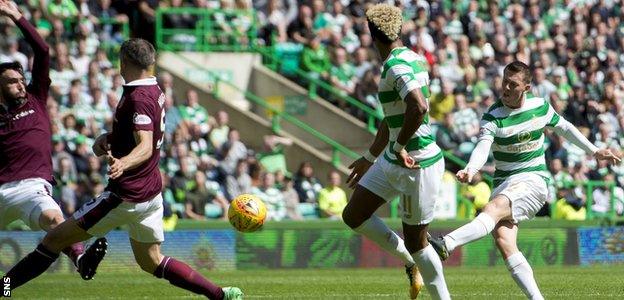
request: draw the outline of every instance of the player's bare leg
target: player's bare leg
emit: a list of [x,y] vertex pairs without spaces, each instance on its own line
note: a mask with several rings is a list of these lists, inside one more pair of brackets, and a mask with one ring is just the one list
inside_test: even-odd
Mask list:
[[483,210],[474,220],[450,233],[442,238],[432,238],[428,240],[432,245],[442,260],[447,259],[451,252],[458,247],[481,238],[489,234],[493,231],[497,223],[501,220],[507,220],[511,219],[511,202],[507,196],[503,195],[497,195],[485,206]]
[[506,265],[511,274],[511,276],[529,299],[543,299],[534,277],[532,269],[527,260],[519,250],[517,246],[517,240],[518,226],[510,221],[500,221],[493,232],[496,245],[502,255]]
[[160,243],[143,243],[130,239],[130,241],[137,264],[146,272],[152,274],[158,278],[162,278],[166,279],[173,285],[190,291],[199,294],[204,295],[210,299],[242,299],[243,295],[239,288],[229,287],[221,288],[205,278],[199,273],[186,264],[173,258],[162,255],[160,248]]
[[11,278],[12,287],[18,287],[40,275],[47,270],[50,266],[58,257],[60,252],[71,245],[88,239],[92,236],[78,226],[77,222],[72,217],[49,231],[41,242],[34,251],[29,254],[14,266],[6,275]]
[[422,287],[422,283],[420,274],[412,256],[405,246],[404,242],[396,233],[386,226],[382,220],[373,214],[377,209],[387,201],[362,186],[357,185],[347,205],[343,211],[342,217],[345,224],[357,232],[360,233],[373,241],[385,250],[402,260],[406,267],[406,271],[410,284],[410,295],[416,296]]
[[[65,221],[65,220],[60,211],[53,209],[44,210],[39,217],[39,224],[41,229],[48,232],[59,225]],[[79,256],[84,252],[84,246],[82,242],[78,242],[71,245],[63,250],[63,253],[68,256],[76,267]]]
[[[449,292],[444,277],[442,263],[436,252],[429,244],[427,240],[428,232],[428,224],[414,225],[403,223],[403,229],[405,240],[405,245],[412,256],[422,275],[417,274],[415,280],[419,285],[419,290],[425,285],[432,298],[437,299],[450,299]],[[417,294],[412,296],[412,299],[416,298]]]

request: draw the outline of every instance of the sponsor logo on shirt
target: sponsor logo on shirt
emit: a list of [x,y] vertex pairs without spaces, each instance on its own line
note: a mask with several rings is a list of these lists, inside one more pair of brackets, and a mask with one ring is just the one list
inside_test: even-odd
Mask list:
[[535,141],[529,143],[517,145],[510,145],[506,147],[506,152],[515,152],[517,153],[522,152],[533,151],[539,148],[540,147],[540,143],[539,141]]
[[135,113],[133,117],[133,120],[134,124],[139,125],[146,125],[151,124],[151,120],[149,116],[143,114]]
[[36,112],[32,109],[29,110],[25,111],[24,111],[20,113],[15,115],[12,120],[15,121],[16,121],[27,116],[35,113]]

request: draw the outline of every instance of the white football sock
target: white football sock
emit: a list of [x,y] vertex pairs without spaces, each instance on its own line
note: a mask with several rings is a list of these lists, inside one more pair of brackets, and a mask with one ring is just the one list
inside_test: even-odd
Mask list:
[[512,277],[517,284],[528,298],[534,300],[542,300],[544,299],[540,292],[537,284],[534,278],[532,269],[528,262],[521,252],[518,252],[506,258],[505,263],[508,269],[511,273]]
[[444,241],[449,252],[453,251],[457,247],[481,238],[489,234],[494,228],[496,224],[494,219],[485,213],[480,213],[474,220],[467,224],[466,224],[450,233],[444,237]]
[[427,246],[412,255],[420,271],[427,289],[430,295],[434,299],[450,299],[450,295],[444,278],[442,263],[438,255],[431,245]]
[[380,246],[380,247],[394,255],[403,261],[405,265],[410,266],[414,264],[414,260],[405,246],[403,241],[396,233],[386,226],[380,218],[374,215],[372,215],[369,219],[365,221],[358,227],[353,229],[354,230],[370,239]]

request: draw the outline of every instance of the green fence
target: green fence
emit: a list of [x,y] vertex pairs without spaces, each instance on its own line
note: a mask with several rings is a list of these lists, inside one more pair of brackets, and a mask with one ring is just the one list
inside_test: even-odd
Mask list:
[[[261,54],[267,67],[275,71],[279,70],[283,61],[277,54],[275,47],[266,47],[258,45],[256,15],[253,10],[221,10],[189,8],[159,8],[156,14],[156,48],[171,51],[192,51],[203,52],[207,51],[254,52]],[[323,91],[333,98],[340,100],[365,113],[367,122],[367,129],[375,134],[377,123],[384,119],[382,114],[369,106],[354,98],[343,94],[331,85],[312,76],[297,66],[293,70],[294,74],[304,80],[307,85],[308,96],[312,99],[317,99],[319,90]],[[195,28],[167,28],[165,22],[168,15],[191,15],[197,20]],[[234,29],[236,25],[226,31],[217,19],[235,20],[246,19],[251,23],[245,33]]]
[[[225,10],[190,8],[159,8],[156,12],[156,45],[158,49],[173,51],[180,50],[203,52],[208,51],[227,51],[231,52],[246,51],[251,51],[253,46],[257,44],[257,23],[255,11],[251,10],[239,10],[235,9]],[[194,26],[190,28],[175,28],[167,26],[167,18],[172,15],[185,16],[194,20]]]
[[282,121],[285,121],[303,130],[332,148],[332,157],[331,161],[334,167],[341,167],[340,153],[350,158],[357,159],[360,155],[344,146],[298,119],[289,113],[276,108],[268,103],[266,100],[246,90],[240,88],[230,81],[224,78],[217,73],[207,69],[206,67],[181,55],[173,53],[179,58],[199,69],[201,69],[208,73],[214,80],[212,92],[216,98],[220,96],[221,85],[225,85],[234,90],[243,94],[247,100],[258,106],[263,108],[270,112],[272,116],[271,118],[272,130],[276,133],[280,133]]
[[[336,88],[329,84],[312,76],[307,72],[298,67],[292,70],[295,74],[305,81],[309,97],[313,99],[317,98],[319,89],[323,90],[334,98],[339,99],[365,113],[367,122],[367,129],[372,133],[376,133],[377,123],[383,119],[383,114],[358,100],[342,93]],[[257,47],[254,50],[263,56],[264,60],[266,66],[274,71],[279,71],[280,65],[284,62],[276,53],[275,48]]]

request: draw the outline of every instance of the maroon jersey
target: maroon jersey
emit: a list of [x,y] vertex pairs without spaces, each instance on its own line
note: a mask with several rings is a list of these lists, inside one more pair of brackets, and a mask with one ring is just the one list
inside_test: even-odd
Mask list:
[[50,84],[49,71],[49,47],[38,34],[35,29],[23,16],[16,23],[33,50],[34,58],[31,81],[27,88],[27,100],[22,106],[2,112],[0,116],[0,184],[30,178],[42,178],[53,183],[51,152],[51,131],[49,117],[47,113],[46,103]]
[[131,82],[125,85],[122,97],[116,109],[114,116],[113,131],[108,136],[108,142],[111,146],[112,155],[116,158],[121,158],[129,154],[137,145],[134,136],[135,131],[153,131],[153,148],[151,156],[148,160],[133,169],[124,171],[121,177],[114,180],[110,180],[106,190],[113,192],[125,201],[137,203],[151,200],[161,192],[162,185],[160,173],[158,168],[164,128],[164,105],[165,97],[156,82],[156,78],[152,77]]

